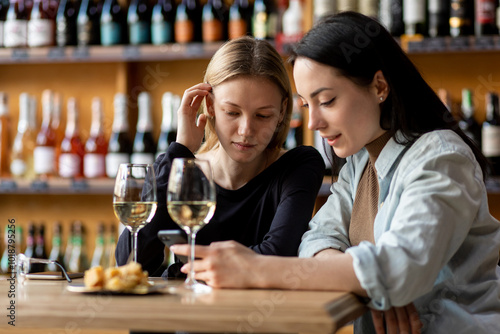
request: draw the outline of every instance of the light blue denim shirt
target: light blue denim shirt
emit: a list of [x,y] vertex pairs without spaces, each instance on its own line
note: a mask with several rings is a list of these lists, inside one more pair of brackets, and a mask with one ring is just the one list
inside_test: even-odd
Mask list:
[[299,249],[299,257],[311,257],[320,251],[329,248],[338,249],[350,254],[353,258],[355,274],[371,300],[369,306],[376,309],[385,310],[393,306],[401,306],[414,302],[421,318],[424,333],[500,333],[500,296],[498,259],[500,246],[500,223],[490,215],[482,171],[471,150],[460,137],[450,130],[440,130],[423,135],[410,148],[396,143],[392,137],[381,152],[375,164],[379,185],[379,209],[374,224],[375,245],[364,240],[357,246],[351,247],[348,235],[352,207],[358,184],[368,159],[368,152],[364,149],[349,158],[341,171],[337,182],[331,186],[331,196],[310,222],[310,230],[305,233]]

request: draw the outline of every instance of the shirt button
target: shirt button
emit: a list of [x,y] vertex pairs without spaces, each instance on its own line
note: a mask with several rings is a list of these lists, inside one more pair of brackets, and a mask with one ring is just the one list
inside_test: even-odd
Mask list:
[[380,209],[383,207],[384,203],[385,202],[381,202],[379,208]]

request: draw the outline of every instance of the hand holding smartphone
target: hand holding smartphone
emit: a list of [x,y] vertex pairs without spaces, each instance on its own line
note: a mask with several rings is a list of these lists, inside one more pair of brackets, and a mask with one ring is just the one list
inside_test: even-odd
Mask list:
[[[168,247],[169,247],[175,244],[187,244],[187,240],[184,234],[181,230],[160,230],[157,235],[160,240]],[[183,263],[187,263],[188,261],[187,256],[177,255],[175,256]]]

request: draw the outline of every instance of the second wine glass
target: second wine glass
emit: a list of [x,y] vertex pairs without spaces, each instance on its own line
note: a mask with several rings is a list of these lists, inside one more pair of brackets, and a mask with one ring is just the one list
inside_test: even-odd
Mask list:
[[[197,232],[210,221],[214,214],[216,205],[216,191],[209,162],[204,160],[184,158],[176,158],[173,161],[170,173],[167,194],[167,205],[168,211],[173,220],[187,233],[190,250],[189,262],[193,264],[195,257],[195,240]],[[208,286],[197,282],[194,278],[194,270],[192,265],[183,287],[187,290],[194,293],[205,293],[211,290]]]
[[154,216],[156,211],[157,205],[156,179],[154,169],[152,164],[120,164],[115,182],[113,197],[113,206],[115,214],[131,233],[131,239],[132,261],[137,262],[137,239],[138,231],[148,223],[149,223]]

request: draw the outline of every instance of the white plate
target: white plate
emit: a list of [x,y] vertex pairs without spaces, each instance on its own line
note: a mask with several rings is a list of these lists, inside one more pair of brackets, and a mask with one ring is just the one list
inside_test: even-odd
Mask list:
[[100,288],[90,288],[85,286],[84,283],[73,283],[67,285],[67,290],[71,292],[83,293],[92,294],[101,294],[124,295],[144,295],[156,293],[167,293],[166,284],[155,284],[153,283],[149,286],[140,286],[128,291],[115,291],[107,290]]

